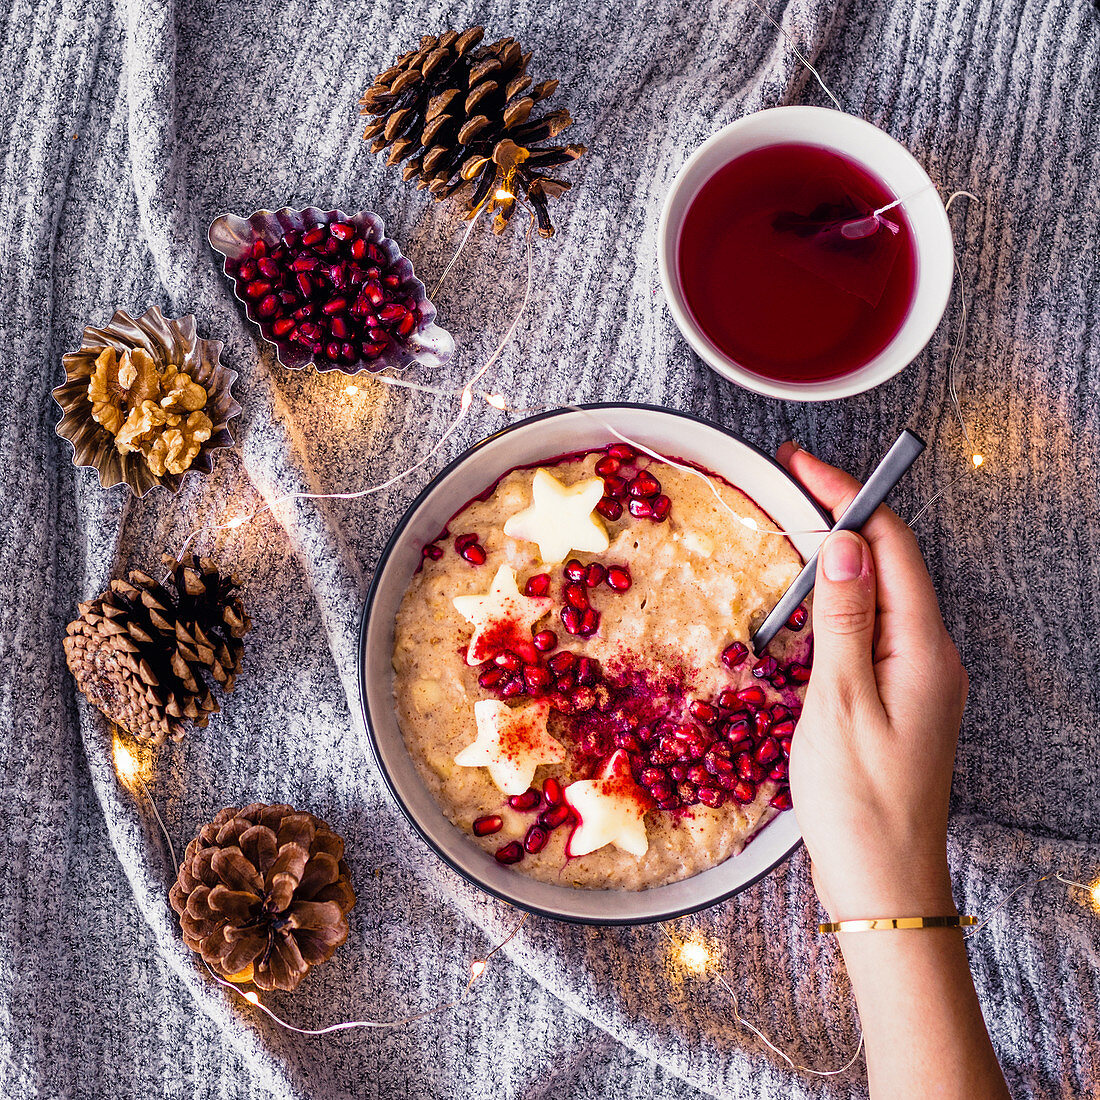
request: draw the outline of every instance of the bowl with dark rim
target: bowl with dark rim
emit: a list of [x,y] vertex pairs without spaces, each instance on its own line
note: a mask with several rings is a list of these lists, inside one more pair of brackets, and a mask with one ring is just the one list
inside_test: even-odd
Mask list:
[[616,439],[608,427],[659,452],[713,471],[747,494],[783,529],[804,561],[816,550],[830,521],[812,499],[771,457],[732,431],[688,414],[641,404],[592,404],[535,415],[477,443],[433,478],[406,511],[383,550],[366,599],[361,622],[359,664],[360,701],[370,748],[391,794],[421,839],[447,864],[476,886],[525,910],[556,919],[596,924],[632,924],[671,919],[717,904],[758,881],[790,856],[802,839],[793,811],[782,812],[755,834],[741,853],[688,879],[639,891],[577,889],[536,880],[498,862],[452,824],[421,780],[398,725],[394,707],[392,657],[396,613],[421,560],[422,550],[466,503],[511,470],[569,453],[603,447]]

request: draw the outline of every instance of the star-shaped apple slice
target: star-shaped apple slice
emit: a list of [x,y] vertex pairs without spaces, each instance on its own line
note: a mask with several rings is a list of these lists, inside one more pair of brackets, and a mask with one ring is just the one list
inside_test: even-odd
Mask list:
[[562,763],[566,757],[564,747],[547,732],[547,722],[550,711],[549,703],[542,701],[515,708],[497,700],[486,699],[475,703],[474,710],[478,733],[477,740],[462,750],[455,758],[455,763],[464,767],[487,767],[494,782],[507,795],[523,794],[530,788],[537,768],[540,764]]
[[554,601],[549,597],[526,597],[519,592],[515,574],[511,567],[505,564],[498,569],[487,594],[455,597],[453,603],[457,611],[475,627],[468,647],[466,659],[468,665],[478,665],[505,650],[517,651],[518,647],[531,647],[531,629],[537,621],[551,610]]
[[631,773],[628,754],[622,748],[613,753],[595,779],[574,782],[565,788],[564,797],[580,820],[568,843],[568,856],[584,856],[610,843],[639,858],[649,849],[644,819],[645,812],[653,806],[650,798],[635,781]]
[[510,537],[537,543],[542,560],[548,564],[564,561],[571,551],[586,553],[602,553],[608,549],[609,539],[603,524],[593,512],[604,493],[604,484],[601,478],[588,479],[570,486],[564,485],[546,470],[541,468],[535,471],[532,483],[532,505],[511,517],[505,522],[504,533]]

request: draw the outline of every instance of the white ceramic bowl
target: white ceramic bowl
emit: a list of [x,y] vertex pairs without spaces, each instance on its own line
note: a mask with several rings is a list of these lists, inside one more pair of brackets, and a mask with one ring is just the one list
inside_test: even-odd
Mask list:
[[790,855],[801,839],[793,812],[782,813],[757,834],[742,853],[692,878],[643,891],[580,890],[535,880],[499,863],[450,823],[421,781],[404,743],[394,712],[391,658],[397,609],[421,559],[421,547],[435,538],[458,509],[513,468],[570,452],[601,447],[614,440],[606,425],[667,455],[683,457],[717,473],[748,494],[781,526],[794,532],[790,539],[805,560],[816,550],[822,536],[804,533],[822,529],[824,516],[810,498],[770,457],[732,433],[691,416],[651,406],[606,404],[547,413],[525,420],[479,443],[440,473],[411,505],[382,552],[364,608],[360,638],[360,693],[365,725],[373,752],[388,788],[414,827],[443,860],[477,886],[525,909],[560,919],[596,923],[634,923],[667,919],[714,904],[758,880]]
[[[827,108],[798,106],[767,109],[732,122],[704,142],[677,174],[663,207],[658,236],[658,262],[665,295],[678,327],[698,355],[719,374],[756,393],[791,400],[830,400],[861,393],[888,380],[913,361],[929,341],[945,311],[952,283],[954,250],[950,227],[942,200],[923,168],[905,148],[885,132],[855,116]],[[881,179],[896,196],[909,199],[903,205],[915,238],[917,266],[916,292],[909,313],[895,337],[880,353],[860,369],[832,379],[800,383],[775,380],[747,370],[716,347],[696,323],[684,299],[678,276],[679,240],[685,214],[704,183],[725,164],[756,148],[783,143],[811,144],[833,150],[855,160]]]

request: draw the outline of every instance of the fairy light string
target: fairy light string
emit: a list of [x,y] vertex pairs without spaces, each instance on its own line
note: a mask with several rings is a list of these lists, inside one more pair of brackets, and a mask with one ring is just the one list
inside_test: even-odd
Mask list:
[[[204,967],[216,984],[230,991],[262,1012],[276,1024],[288,1031],[307,1036],[321,1036],[337,1032],[363,1028],[380,1030],[398,1028],[454,1010],[467,1000],[476,981],[485,974],[495,956],[518,935],[530,917],[530,913],[525,913],[504,939],[495,944],[484,957],[473,959],[469,965],[467,978],[459,995],[451,1000],[420,1011],[389,1019],[361,1019],[345,1021],[319,1028],[304,1028],[290,1023],[261,1001],[258,992],[229,981],[215,971],[206,960],[202,959]],[[116,774],[122,785],[134,795],[135,803],[140,813],[143,805],[147,806],[165,843],[172,867],[173,878],[179,874],[179,863],[177,851],[167,826],[145,781],[150,769],[148,759],[141,759],[133,746],[123,740],[119,727],[112,723],[112,760]]]

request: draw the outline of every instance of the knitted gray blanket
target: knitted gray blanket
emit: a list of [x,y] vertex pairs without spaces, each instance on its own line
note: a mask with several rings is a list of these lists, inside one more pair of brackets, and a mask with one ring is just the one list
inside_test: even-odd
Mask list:
[[[556,77],[589,153],[567,171],[576,188],[554,206],[560,234],[535,246],[533,297],[491,383],[517,406],[634,398],[700,413],[769,448],[788,437],[861,474],[905,425],[922,433],[930,450],[894,500],[903,516],[937,496],[916,526],[973,683],[957,764],[950,852],[960,907],[985,914],[1011,889],[1055,869],[1089,883],[1100,874],[1100,704],[1095,623],[1100,616],[1100,481],[1094,442],[1100,432],[1099,16],[1085,0],[947,0],[769,3],[847,107],[907,144],[943,190],[972,189],[951,211],[972,318],[959,385],[963,413],[986,463],[976,474],[947,393],[946,366],[959,317],[958,297],[926,352],[895,380],[862,397],[822,406],[765,401],[715,378],[679,338],[658,289],[654,248],[662,195],[692,148],[720,125],[769,105],[827,102],[786,41],[747,0],[695,4],[439,3],[423,9],[389,0],[254,5],[203,0],[10,0],[0,18],[0,358],[8,377],[0,407],[4,531],[0,557],[0,809],[0,1094],[9,1097],[611,1097],[840,1097],[866,1094],[862,1063],[834,1078],[793,1070],[735,1021],[727,991],[676,966],[661,928],[599,930],[531,918],[456,1010],[405,1026],[309,1038],[283,1030],[209,981],[184,947],[166,897],[172,868],[142,803],[115,778],[106,723],[76,695],[59,643],[76,607],[130,567],[150,568],[194,528],[250,510],[288,491],[356,491],[422,459],[457,411],[453,402],[372,383],[282,369],[245,319],[205,239],[213,216],[285,205],[375,209],[432,286],[464,228],[457,210],[430,203],[368,153],[355,102],[372,75],[426,32],[480,23],[535,50],[534,78]],[[241,575],[254,624],[237,690],[207,730],[158,753],[150,790],[178,849],[222,806],[283,800],[320,814],[347,838],[358,899],[347,944],[293,994],[268,1000],[298,1026],[401,1016],[455,997],[475,960],[511,931],[519,914],[465,884],[421,844],[385,793],[363,741],[356,686],[356,617],[379,550],[405,507],[436,468],[511,418],[480,404],[422,469],[370,498],[290,504],[242,529],[202,536],[198,547]],[[71,466],[50,394],[84,325],[151,305],[197,317],[200,335],[223,340],[243,411],[236,452],[221,452],[213,474],[137,502]],[[1090,1096],[1099,1082],[1100,919],[1083,892],[1050,881],[1019,893],[969,948],[995,1046],[1017,1096]],[[818,912],[803,852],[754,888],[669,930],[698,929],[721,948],[721,970],[748,1016],[799,1064],[826,1070],[847,1061],[859,1027],[836,946],[813,935]],[[477,233],[436,302],[461,351],[438,379],[451,384],[486,360],[518,306],[526,275],[522,234]]]

